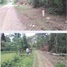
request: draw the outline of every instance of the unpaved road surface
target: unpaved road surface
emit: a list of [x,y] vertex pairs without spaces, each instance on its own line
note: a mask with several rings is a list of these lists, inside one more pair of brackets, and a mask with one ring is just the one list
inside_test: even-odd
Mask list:
[[36,51],[36,52],[38,59],[38,67],[54,67],[54,65],[49,61],[47,57],[45,57],[41,51]]
[[0,30],[3,30],[1,31],[6,30],[24,30],[25,28],[25,27],[18,18],[17,16],[17,12],[16,14],[14,7],[10,4],[9,4],[1,8],[0,9]]

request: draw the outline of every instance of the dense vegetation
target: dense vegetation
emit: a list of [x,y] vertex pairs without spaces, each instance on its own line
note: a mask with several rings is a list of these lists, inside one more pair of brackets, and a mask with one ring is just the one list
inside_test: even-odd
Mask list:
[[30,4],[31,2],[35,8],[37,7],[41,7],[41,6],[46,8],[47,6],[48,10],[47,12],[50,14],[54,14],[55,15],[60,14],[58,15],[66,14],[66,3],[67,1],[65,0],[34,0],[32,1],[30,0]]
[[[17,54],[19,52],[20,57],[21,55],[21,53],[25,51],[27,47],[31,47],[30,46],[27,41],[26,36],[24,33],[22,38],[20,33],[15,33],[15,34],[4,37],[6,38],[6,42],[4,41],[1,42],[4,44],[4,47],[0,48],[4,51],[15,51]],[[9,39],[12,38],[12,41]]]
[[[37,60],[38,60],[36,54],[35,52],[35,55],[33,51],[33,53],[29,55],[29,57],[26,56],[26,51],[25,51],[28,46],[30,48],[31,47],[39,49],[42,49],[46,51],[46,50],[50,52],[54,52],[62,54],[62,53],[66,53],[66,36],[67,34],[65,33],[50,33],[52,34],[48,33],[50,34],[46,33],[36,33],[34,36],[28,37],[27,38],[25,34],[15,33],[14,34],[10,34],[5,36],[6,42],[4,41],[2,41],[2,45],[3,45],[5,46],[0,48],[4,51],[1,52],[1,67],[23,67],[21,66],[26,67],[32,67],[34,56],[36,56],[35,59],[36,57],[36,63],[38,63]],[[63,63],[57,63],[56,62],[55,67],[65,67],[65,64]],[[37,64],[34,66],[38,67]]]
[[[67,1],[65,0],[27,0],[27,4],[28,3],[32,5],[33,5],[34,8],[41,7],[43,7],[48,8],[47,13],[57,15],[66,15],[66,5]],[[14,0],[14,3],[17,3],[19,1],[21,4],[22,0]]]
[[[26,35],[24,34],[21,35],[20,33],[15,33],[13,34],[7,35],[5,36],[6,42],[4,41],[2,41],[2,44],[5,46],[0,49],[2,49],[1,56],[1,67],[32,67],[34,56],[33,58],[34,54],[33,56],[34,53],[30,54],[29,58],[28,56],[27,58],[26,52],[26,48],[31,46],[28,44]],[[5,57],[4,58],[4,56],[5,56]],[[29,60],[29,61],[28,62],[28,60]]]
[[[43,33],[38,33],[31,37],[26,37],[26,35],[24,34],[21,35],[20,33],[16,33],[12,35],[11,34],[9,39],[9,37],[9,36],[4,37],[6,38],[6,42],[2,41],[2,43],[3,43],[5,47],[2,47],[3,50],[8,51],[17,51],[15,52],[19,51],[20,56],[22,52],[23,51],[28,47],[32,46],[38,48],[36,49],[40,49],[44,47],[45,46],[47,46],[48,51],[51,51],[61,53],[61,52],[66,53],[66,34],[64,33],[59,34],[61,33],[56,34],[54,33],[49,34]],[[10,39],[11,38],[12,38],[12,42]]]
[[65,33],[61,33],[60,35],[60,33],[56,34],[55,33],[53,34],[49,34],[41,33],[37,33],[34,37],[30,38],[29,37],[29,42],[31,39],[31,43],[33,39],[34,43],[33,47],[37,47],[35,48],[40,49],[44,48],[44,50],[47,50],[53,52],[62,53],[66,53],[66,34]]
[[0,0],[0,4],[7,4],[9,1],[10,0]]
[[[33,56],[33,52],[29,57],[25,56],[20,57],[20,56],[13,52],[2,52],[1,55],[1,67],[32,67],[34,57]],[[25,55],[25,53],[22,54]],[[4,56],[5,56],[5,57],[4,58]]]

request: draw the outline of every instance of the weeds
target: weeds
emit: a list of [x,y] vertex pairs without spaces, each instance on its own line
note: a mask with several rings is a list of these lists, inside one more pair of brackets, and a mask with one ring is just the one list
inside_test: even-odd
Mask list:
[[[3,60],[1,61],[1,67],[32,67],[32,64],[33,64],[33,54],[30,55],[30,56],[27,57],[27,56],[23,56],[22,57],[17,55],[16,53],[14,56],[9,53],[9,54],[5,54],[5,55],[4,54],[2,54],[2,59],[6,55],[9,57],[8,55],[10,54],[13,57],[10,57],[9,59]],[[25,54],[25,53],[24,53]],[[3,55],[4,55],[4,56]]]
[[59,64],[55,64],[55,67],[67,67],[62,63],[57,63]]

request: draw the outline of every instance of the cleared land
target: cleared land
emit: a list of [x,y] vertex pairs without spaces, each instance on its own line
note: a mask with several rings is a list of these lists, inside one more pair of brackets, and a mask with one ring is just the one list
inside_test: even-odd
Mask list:
[[[10,64],[15,65],[10,67],[14,67],[18,66],[22,67],[20,66],[25,67],[59,67],[57,66],[62,67],[60,66],[66,67],[63,65],[66,65],[66,60],[63,56],[63,60],[62,57],[58,56],[58,57],[50,55],[49,55],[45,52],[37,50],[34,50],[33,53],[28,56],[27,57],[26,53],[22,53],[22,55],[20,58],[17,54],[16,56],[16,53],[12,53],[6,52],[8,53],[2,52],[1,54],[1,58],[2,62],[1,60],[1,65],[5,64],[3,65],[7,64],[8,66]],[[9,62],[8,63],[8,61],[9,61]],[[2,67],[3,67],[3,66],[2,65]]]
[[[64,16],[52,15],[47,13],[47,8],[45,8],[45,15],[46,16],[42,17],[42,7],[38,8],[33,8],[32,6],[28,5],[21,5],[18,7],[19,6],[15,6],[16,11],[17,9],[18,17],[21,21],[26,27],[27,30],[65,30],[66,29],[65,26],[66,25],[65,22],[65,17]],[[50,20],[49,21],[45,18],[50,17]],[[47,23],[47,21],[48,21],[48,22]]]
[[[4,5],[1,9],[0,7],[0,30],[66,30],[65,16],[52,15],[47,13],[47,8],[45,8],[45,15],[46,16],[42,17],[42,7],[38,8],[33,8],[32,6],[28,5],[20,5],[19,8],[16,4],[16,6],[14,6],[10,4],[9,4],[5,6]],[[45,18],[49,17],[51,19],[49,21]]]

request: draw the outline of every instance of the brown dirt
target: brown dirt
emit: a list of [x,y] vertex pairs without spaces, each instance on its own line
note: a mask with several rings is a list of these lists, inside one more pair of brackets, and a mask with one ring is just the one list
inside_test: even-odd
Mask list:
[[50,62],[51,60],[51,63],[56,64],[56,63],[60,63],[60,62],[66,65],[67,65],[67,62],[66,57],[58,56],[49,55],[47,52],[48,51],[42,51],[42,54],[48,58]]
[[1,27],[0,25],[0,30],[24,30],[25,28],[25,27],[18,18],[14,8],[12,7],[14,6],[10,6],[8,5],[2,8],[0,8],[0,23]]
[[[60,16],[56,15],[55,17],[55,15],[47,14],[47,8],[46,11],[45,17],[42,17],[42,12],[41,14],[42,10],[42,7],[38,8],[32,8],[32,6],[25,5],[27,7],[29,7],[27,9],[23,9],[22,6],[24,6],[24,5],[19,6],[21,7],[21,11],[23,11],[21,13],[18,11],[20,14],[19,16],[18,16],[22,23],[23,21],[25,26],[26,24],[27,28],[25,29],[30,30],[65,30],[66,28],[65,24],[66,26],[65,21],[65,17]],[[50,17],[50,21],[49,22],[45,22],[47,21],[46,18],[49,17]],[[35,25],[35,27],[29,26],[31,25]]]
[[48,58],[43,55],[42,51],[37,51],[37,54],[39,67],[54,67],[54,66],[48,59]]

